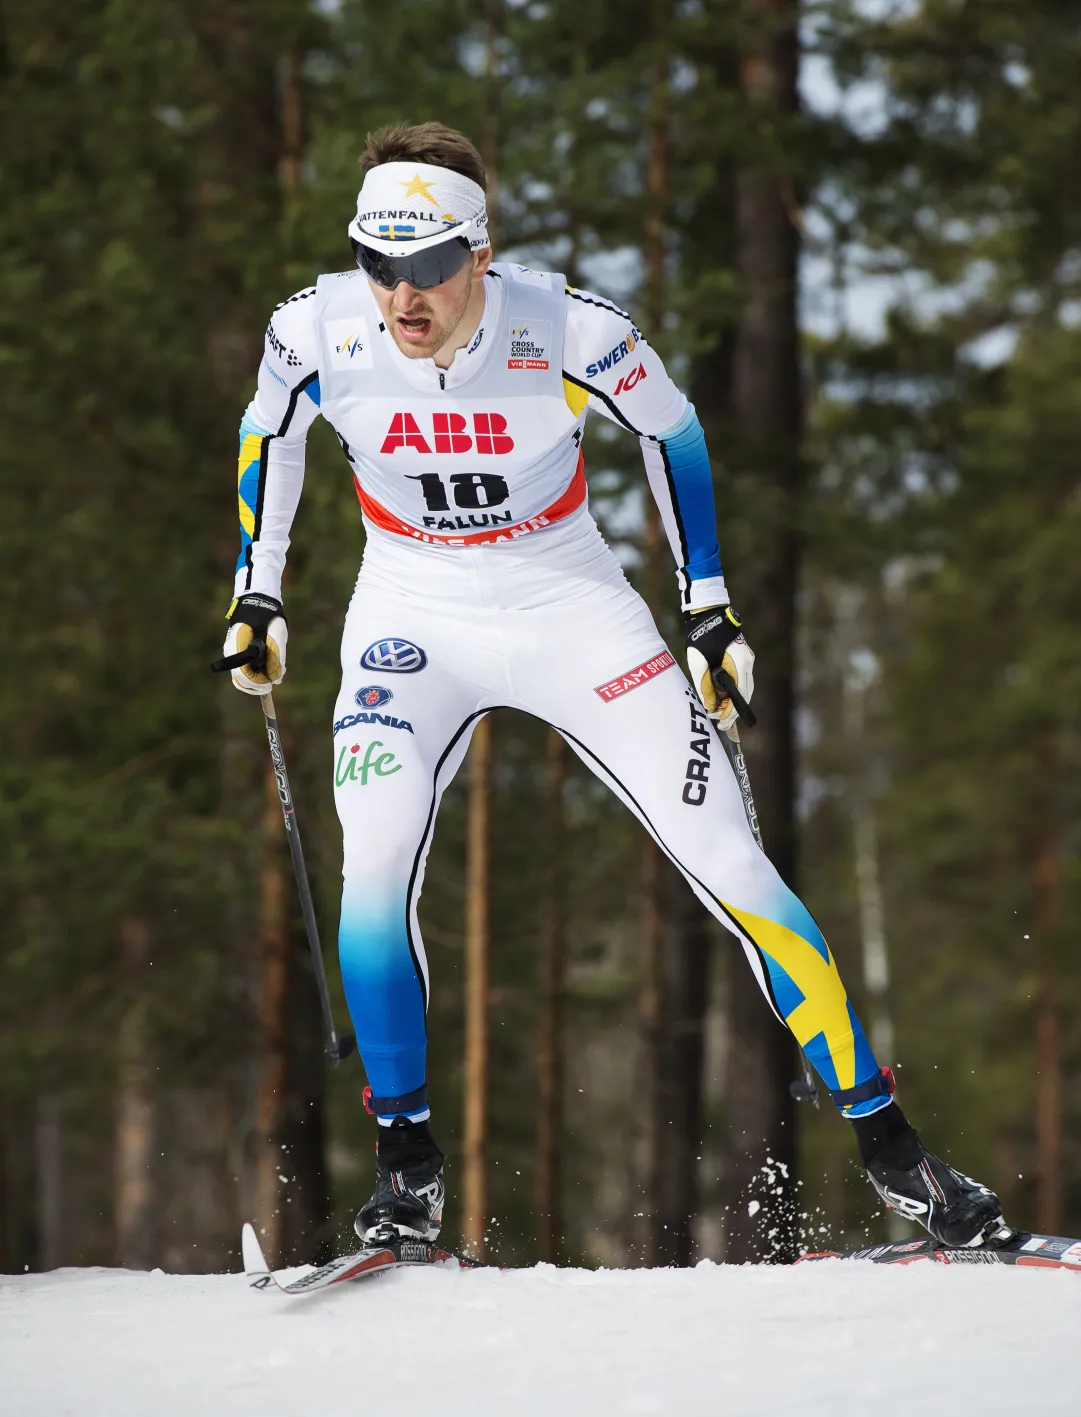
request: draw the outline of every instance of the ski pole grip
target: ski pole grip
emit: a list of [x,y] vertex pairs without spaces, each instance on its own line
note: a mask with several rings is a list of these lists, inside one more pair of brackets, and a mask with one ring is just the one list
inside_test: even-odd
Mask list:
[[727,671],[723,667],[713,670],[713,682],[720,696],[730,698],[739,716],[749,728],[755,726],[758,718],[747,702],[739,692],[734,681]]
[[212,672],[217,673],[230,671],[248,664],[265,664],[267,647],[265,641],[253,638],[247,647],[242,651],[215,661],[210,666]]

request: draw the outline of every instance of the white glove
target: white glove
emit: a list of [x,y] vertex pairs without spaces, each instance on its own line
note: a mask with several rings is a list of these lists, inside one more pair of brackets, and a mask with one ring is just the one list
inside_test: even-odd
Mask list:
[[709,715],[723,732],[736,725],[739,715],[733,701],[718,690],[713,678],[713,673],[721,668],[728,673],[742,698],[749,703],[754,689],[753,669],[755,656],[742,634],[742,622],[729,604],[684,615],[688,670],[692,683],[698,692]]
[[286,671],[287,626],[281,602],[271,597],[258,594],[247,594],[235,600],[229,615],[230,627],[224,643],[224,656],[228,657],[246,650],[253,640],[265,644],[265,655],[257,662],[233,668],[230,673],[234,687],[245,693],[260,696],[265,695],[281,682]]

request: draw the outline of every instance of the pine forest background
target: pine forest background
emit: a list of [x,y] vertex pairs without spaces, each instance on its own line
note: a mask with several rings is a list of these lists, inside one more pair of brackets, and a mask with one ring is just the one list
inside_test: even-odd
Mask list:
[[[500,252],[556,271],[629,307],[695,401],[710,441],[727,578],[759,655],[759,728],[744,735],[769,849],[823,925],[854,999],[928,1143],[995,1187],[1018,1224],[1081,1231],[1081,982],[1073,924],[1081,899],[1081,463],[1081,3],[1013,0],[458,0],[3,0],[0,16],[0,1271],[95,1263],[200,1271],[236,1267],[240,1220],[257,1214],[276,1258],[311,1259],[342,1244],[371,1183],[373,1126],[361,1109],[359,1064],[323,1065],[317,1003],[257,707],[213,676],[236,554],[235,440],[273,305],[351,258],[345,239],[365,131],[383,122],[440,119],[471,134],[489,161]],[[625,812],[535,721],[495,715],[486,783],[467,767],[444,801],[421,910],[434,987],[430,1027],[434,1127],[448,1153],[448,1239],[480,1241],[502,1260],[620,1264],[790,1257],[796,1247],[887,1234],[844,1123],[787,1097],[797,1062],[735,951]],[[289,569],[290,672],[278,698],[341,1027],[346,1020],[334,959],[341,849],[327,769],[340,628],[363,545],[359,510],[333,434],[317,423]],[[594,513],[679,649],[674,586],[633,441],[594,420],[585,446]],[[486,806],[491,930],[487,1131],[463,1148],[468,935],[480,869],[467,841]]]

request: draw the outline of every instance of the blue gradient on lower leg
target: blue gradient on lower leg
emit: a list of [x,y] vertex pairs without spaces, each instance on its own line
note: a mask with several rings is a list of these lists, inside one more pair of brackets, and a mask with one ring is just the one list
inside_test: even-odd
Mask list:
[[387,909],[359,908],[344,899],[339,934],[339,954],[346,999],[370,1087],[375,1097],[402,1096],[423,1085],[426,1075],[426,1031],[423,989],[412,958],[405,926],[406,914],[404,900]]

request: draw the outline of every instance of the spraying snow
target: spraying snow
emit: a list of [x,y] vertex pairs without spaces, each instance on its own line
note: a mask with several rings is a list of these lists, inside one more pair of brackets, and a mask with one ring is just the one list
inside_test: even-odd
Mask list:
[[4,1413],[19,1417],[293,1417],[310,1412],[385,1413],[393,1417],[579,1417],[649,1414],[828,1417],[865,1410],[881,1417],[1077,1413],[1079,1401],[1072,1346],[1081,1327],[1081,1277],[1075,1273],[917,1264],[905,1268],[830,1261],[793,1269],[703,1264],[692,1270],[585,1271],[544,1266],[514,1271],[404,1270],[300,1300],[249,1290],[243,1275],[185,1276],[90,1268],[0,1278],[0,1389]]

